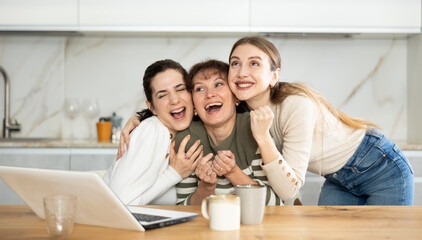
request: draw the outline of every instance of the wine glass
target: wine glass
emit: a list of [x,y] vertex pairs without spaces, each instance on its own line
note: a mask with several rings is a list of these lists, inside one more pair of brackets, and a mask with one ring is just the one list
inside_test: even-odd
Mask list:
[[72,139],[74,138],[73,131],[73,123],[74,119],[78,116],[79,112],[79,105],[77,100],[75,99],[70,98],[66,98],[64,102],[64,110],[66,117],[70,119],[71,120],[70,129],[71,129],[70,134],[70,138]]
[[85,99],[83,103],[84,108],[84,112],[86,119],[87,117],[87,122],[89,134],[89,139],[93,139],[94,137],[95,127],[95,120],[96,118],[99,114],[99,107],[98,100],[93,98],[89,99]]

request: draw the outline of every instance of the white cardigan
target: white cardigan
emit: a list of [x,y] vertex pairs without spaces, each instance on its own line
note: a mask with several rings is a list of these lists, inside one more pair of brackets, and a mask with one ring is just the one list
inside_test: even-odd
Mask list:
[[121,158],[113,163],[103,177],[104,181],[108,184],[112,191],[127,205],[142,205],[151,204],[172,205],[176,204],[176,194],[175,185],[182,180],[181,176],[169,165],[169,149],[171,142],[169,130],[165,127],[157,117],[153,116],[145,120],[135,129],[131,132],[129,148]]

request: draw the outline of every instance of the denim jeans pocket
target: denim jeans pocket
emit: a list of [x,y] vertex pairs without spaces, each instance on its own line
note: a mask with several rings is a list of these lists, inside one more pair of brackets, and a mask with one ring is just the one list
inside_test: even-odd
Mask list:
[[364,156],[360,156],[360,159],[355,159],[355,164],[347,166],[354,172],[357,173],[364,173],[375,167],[379,164],[385,159],[386,155],[382,150],[374,146],[372,146],[366,153]]

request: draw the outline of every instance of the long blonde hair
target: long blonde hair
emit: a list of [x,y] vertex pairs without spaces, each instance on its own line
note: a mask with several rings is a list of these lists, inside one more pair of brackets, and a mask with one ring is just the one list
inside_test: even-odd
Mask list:
[[[273,103],[282,103],[288,96],[295,95],[300,95],[309,97],[317,106],[321,107],[321,105],[326,107],[336,118],[346,125],[356,129],[363,129],[367,130],[371,127],[375,128],[379,128],[377,125],[369,121],[352,117],[344,113],[337,109],[320,94],[311,88],[303,84],[297,83],[278,82],[275,86],[271,88],[270,97],[270,101]],[[276,69],[281,67],[281,60],[280,55],[276,47],[271,42],[264,38],[257,36],[253,36],[251,37],[245,37],[238,40],[232,47],[229,58],[230,59],[235,49],[239,46],[245,44],[250,44],[258,48],[268,55],[270,59],[271,71],[275,71]]]
[[335,108],[332,104],[327,101],[323,96],[313,89],[303,84],[297,83],[278,82],[271,90],[271,97],[270,99],[272,103],[280,103],[287,97],[291,95],[304,95],[310,98],[315,104],[319,106],[321,105],[326,107],[330,113],[338,119],[343,123],[348,126],[357,129],[363,129],[367,130],[371,127],[376,128],[380,128],[375,124],[366,120],[352,117]]

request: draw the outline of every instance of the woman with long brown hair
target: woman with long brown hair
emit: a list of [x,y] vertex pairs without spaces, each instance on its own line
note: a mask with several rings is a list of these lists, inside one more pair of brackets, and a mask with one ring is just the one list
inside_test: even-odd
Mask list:
[[278,82],[281,64],[279,52],[271,42],[261,37],[245,37],[238,40],[233,46],[229,56],[230,67],[228,76],[230,88],[238,99],[246,102],[250,110],[252,132],[260,148],[263,161],[263,168],[267,175],[270,184],[279,197],[284,200],[293,197],[305,183],[306,170],[326,177],[319,198],[319,205],[409,205],[413,204],[414,175],[408,160],[397,146],[376,129],[376,125],[368,121],[351,117],[335,108],[321,95],[306,85],[295,83]]

